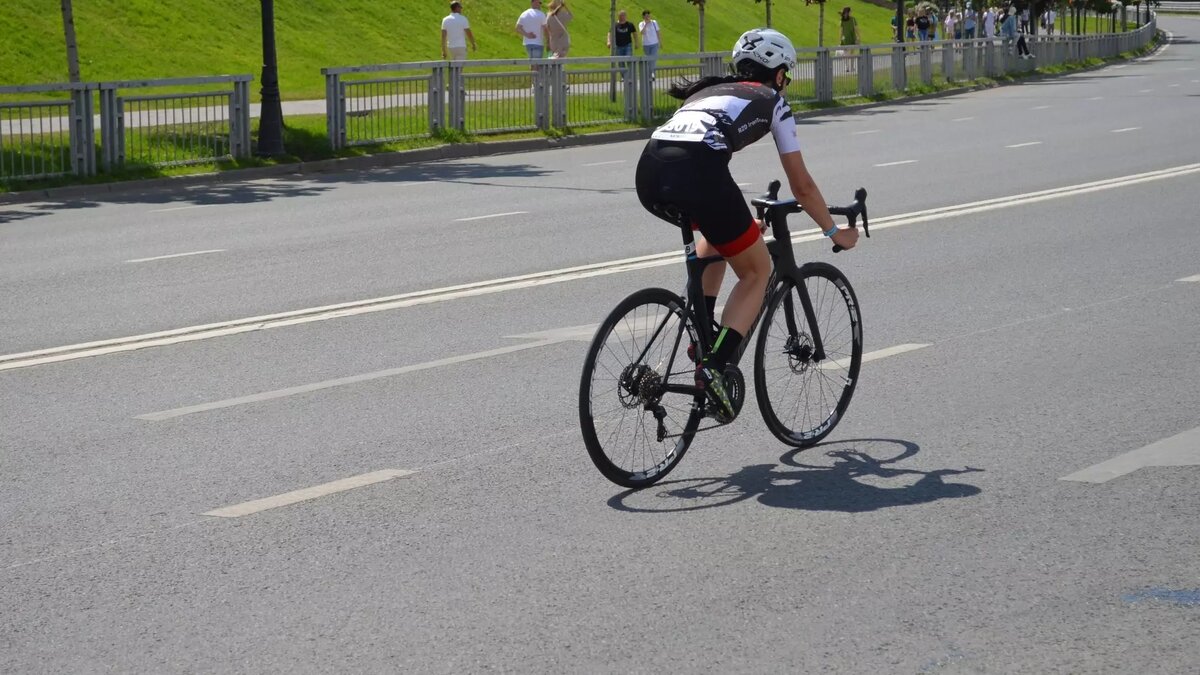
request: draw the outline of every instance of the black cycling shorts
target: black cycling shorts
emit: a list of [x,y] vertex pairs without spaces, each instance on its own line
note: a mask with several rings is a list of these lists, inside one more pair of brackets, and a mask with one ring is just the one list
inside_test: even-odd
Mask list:
[[673,222],[659,209],[670,206],[687,215],[693,225],[725,258],[737,255],[757,241],[761,235],[742,193],[729,172],[730,154],[712,149],[701,143],[662,141],[651,139],[647,144],[637,166],[635,181],[638,196],[644,208],[662,219]]

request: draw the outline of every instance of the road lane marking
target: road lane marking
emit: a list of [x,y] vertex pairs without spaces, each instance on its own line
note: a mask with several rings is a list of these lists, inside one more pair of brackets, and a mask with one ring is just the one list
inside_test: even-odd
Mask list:
[[1100,484],[1135,471],[1144,467],[1165,467],[1200,466],[1200,426],[1193,429],[1097,464],[1063,477],[1059,480]]
[[1103,100],[1104,96],[1095,96],[1087,99],[1085,100],[1094,101]]
[[1017,148],[1033,146],[1042,144],[1041,140],[1016,144],[1004,146],[1007,148]]
[[1195,275],[1175,280],[1178,282],[1200,282],[1200,275]]
[[415,471],[389,469],[359,475],[270,497],[246,502],[205,512],[201,515],[225,518],[237,518],[267,510],[315,499],[325,496],[382,482],[413,475]]
[[1049,107],[1053,107],[1049,105],[1039,105],[1041,106],[1036,106],[1030,109],[1033,110],[1041,110],[1051,108]]
[[605,161],[589,163],[582,164],[582,166],[588,167],[609,165],[616,164],[624,163],[628,160],[620,159],[622,160],[617,160]]
[[878,167],[886,167],[916,163],[920,160],[901,160],[903,161],[898,161],[876,164],[873,166]]
[[[911,344],[902,344],[887,348],[863,354],[861,358],[861,363],[865,363],[884,358],[921,349],[932,346],[931,344],[926,344],[915,343]],[[821,370],[835,370],[848,368],[849,364],[849,359],[834,359],[820,365]]]
[[214,249],[212,250],[206,250],[158,256],[145,258],[134,259],[123,261],[126,263],[137,263],[192,256],[224,252],[226,249]]
[[[407,366],[386,369],[358,375],[344,377],[201,404],[138,415],[134,418],[150,421],[161,421],[187,415],[248,404],[263,402],[353,384],[477,360],[486,359],[526,350],[538,348],[576,338],[544,338],[536,341],[435,360]],[[585,336],[578,339],[589,339]]]
[[[0,355],[0,371],[154,347],[352,316],[572,281],[669,265],[679,265],[682,261],[678,250],[666,252],[402,294],[309,308],[113,339]],[[1200,173],[1200,162],[1154,171],[1079,184],[878,218],[873,220],[872,229],[879,230],[952,218],[1016,206],[1020,206]],[[824,235],[814,229],[793,234],[793,243],[824,241]]]
[[205,208],[216,206],[218,204],[203,204],[199,205],[195,205],[151,210],[152,213],[157,213],[177,211]]
[[882,131],[877,129],[869,130],[858,131],[852,132],[852,135],[862,135],[879,133]]
[[959,122],[973,120],[976,118],[974,117],[963,117],[954,119],[950,120],[953,122]]
[[516,211],[514,212],[508,212],[469,217],[456,219],[455,222],[465,222],[472,221],[516,215],[520,215],[527,214],[527,211]]
[[1139,90],[1138,93],[1149,93],[1153,92],[1153,89],[1142,89],[1144,90]]
[[1126,127],[1128,128],[1123,128],[1112,130],[1111,129],[1111,133],[1122,133],[1141,129],[1141,127]]
[[1170,88],[1180,87],[1182,85],[1178,84],[1171,84],[1167,86]]

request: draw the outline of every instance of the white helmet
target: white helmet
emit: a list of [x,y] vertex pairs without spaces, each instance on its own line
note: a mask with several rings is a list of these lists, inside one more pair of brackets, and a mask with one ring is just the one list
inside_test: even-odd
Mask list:
[[735,44],[732,53],[732,60],[735,70],[739,62],[747,59],[773,70],[781,66],[790,71],[796,66],[797,59],[795,49],[791,41],[779,31],[767,28],[756,28],[743,33]]

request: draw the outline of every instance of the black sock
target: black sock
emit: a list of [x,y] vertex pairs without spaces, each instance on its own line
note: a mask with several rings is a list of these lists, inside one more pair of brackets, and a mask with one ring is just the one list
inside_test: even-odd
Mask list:
[[723,326],[715,341],[713,349],[704,362],[722,372],[731,358],[735,354],[743,339],[742,335],[735,330],[727,326]]
[[718,320],[715,316],[715,311],[717,300],[717,296],[705,296],[705,303],[707,307],[708,314],[714,325],[718,324]]

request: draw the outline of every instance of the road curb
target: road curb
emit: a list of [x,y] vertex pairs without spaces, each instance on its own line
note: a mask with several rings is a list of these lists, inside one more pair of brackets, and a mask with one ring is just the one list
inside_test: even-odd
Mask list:
[[[649,128],[634,129],[559,137],[450,144],[422,149],[379,153],[345,158],[336,158],[183,176],[69,186],[0,194],[0,205],[55,200],[101,197],[112,194],[126,194],[218,184],[229,184],[274,177],[375,169],[418,163],[539,151],[560,148],[589,146],[648,139],[653,130]],[[1013,82],[989,82],[889,100],[798,112],[794,116],[798,119],[850,114],[873,108],[901,105],[1063,76],[1063,74],[1034,74]],[[1072,71],[1068,74],[1102,69],[1111,64],[1104,63]],[[1153,55],[1164,47],[1161,39],[1155,49],[1140,58]]]

